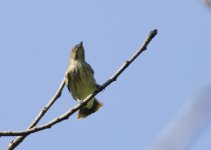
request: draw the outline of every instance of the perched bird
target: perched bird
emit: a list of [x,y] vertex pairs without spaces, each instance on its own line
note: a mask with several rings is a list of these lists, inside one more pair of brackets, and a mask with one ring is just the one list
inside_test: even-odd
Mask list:
[[[80,42],[79,44],[73,47],[70,54],[70,58],[68,67],[65,74],[65,82],[67,86],[68,89],[72,95],[72,97],[80,103],[90,94],[94,92],[99,86],[96,82],[95,78],[94,77],[94,72],[90,65],[85,61],[85,55],[84,51],[83,42]],[[89,115],[95,112],[104,105],[95,98],[91,99],[86,105],[82,107],[79,111],[77,118],[85,118]]]

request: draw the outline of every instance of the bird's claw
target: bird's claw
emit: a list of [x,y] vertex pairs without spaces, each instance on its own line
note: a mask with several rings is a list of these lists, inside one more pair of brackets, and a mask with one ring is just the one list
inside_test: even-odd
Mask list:
[[77,99],[77,101],[80,105],[81,104],[85,102],[82,100]]
[[97,89],[103,91],[105,89],[102,85],[96,84]]

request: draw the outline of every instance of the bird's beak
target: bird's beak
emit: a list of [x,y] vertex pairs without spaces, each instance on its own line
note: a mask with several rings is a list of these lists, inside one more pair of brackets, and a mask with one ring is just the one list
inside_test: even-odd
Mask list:
[[79,47],[82,47],[83,46],[83,42],[82,40],[79,44]]

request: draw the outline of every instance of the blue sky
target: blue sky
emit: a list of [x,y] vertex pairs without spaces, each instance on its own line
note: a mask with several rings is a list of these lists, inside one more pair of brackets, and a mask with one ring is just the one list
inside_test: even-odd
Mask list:
[[[150,43],[148,49],[111,85],[97,95],[98,99],[104,103],[104,107],[98,112],[83,120],[76,120],[76,115],[50,129],[29,136],[22,144],[18,146],[17,150],[51,149],[72,149],[76,150],[87,149],[123,149],[144,149],[149,146],[169,121],[171,121],[186,101],[195,97],[204,85],[210,83],[211,77],[211,58],[210,30],[211,24],[211,12],[200,0],[174,1],[163,0],[159,1],[143,1],[133,0],[99,1],[95,0],[83,1],[52,1],[48,0],[44,1],[39,0],[33,1],[21,0],[17,1],[0,1],[0,17],[1,21],[0,28],[0,66],[1,70],[0,87],[1,93],[0,108],[0,115],[1,121],[0,130],[22,130],[27,127],[42,108],[54,94],[63,78],[65,70],[67,66],[70,49],[76,44],[83,40],[86,53],[86,59],[92,66],[95,71],[95,77],[99,84],[103,83],[114,74],[124,61],[130,58],[141,45],[150,30],[158,28],[158,36]],[[60,115],[76,104],[65,87],[61,97],[42,120],[40,124],[44,123]],[[191,150],[210,149],[211,129],[209,123],[192,143],[190,147]],[[7,143],[14,138],[2,137],[0,141],[0,149],[6,149]]]

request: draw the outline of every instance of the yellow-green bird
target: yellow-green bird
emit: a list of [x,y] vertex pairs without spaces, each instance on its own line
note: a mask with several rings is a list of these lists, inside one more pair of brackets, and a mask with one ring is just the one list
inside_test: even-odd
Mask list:
[[[79,102],[82,102],[87,96],[95,91],[99,86],[96,82],[95,78],[94,77],[94,72],[90,65],[85,61],[85,55],[84,51],[83,42],[80,42],[80,43],[73,47],[71,51],[70,56],[69,64],[67,70],[65,74],[65,82],[73,98]],[[85,106],[80,109],[77,118],[85,118],[89,115],[95,112],[104,105],[95,98],[94,98],[88,102]]]

